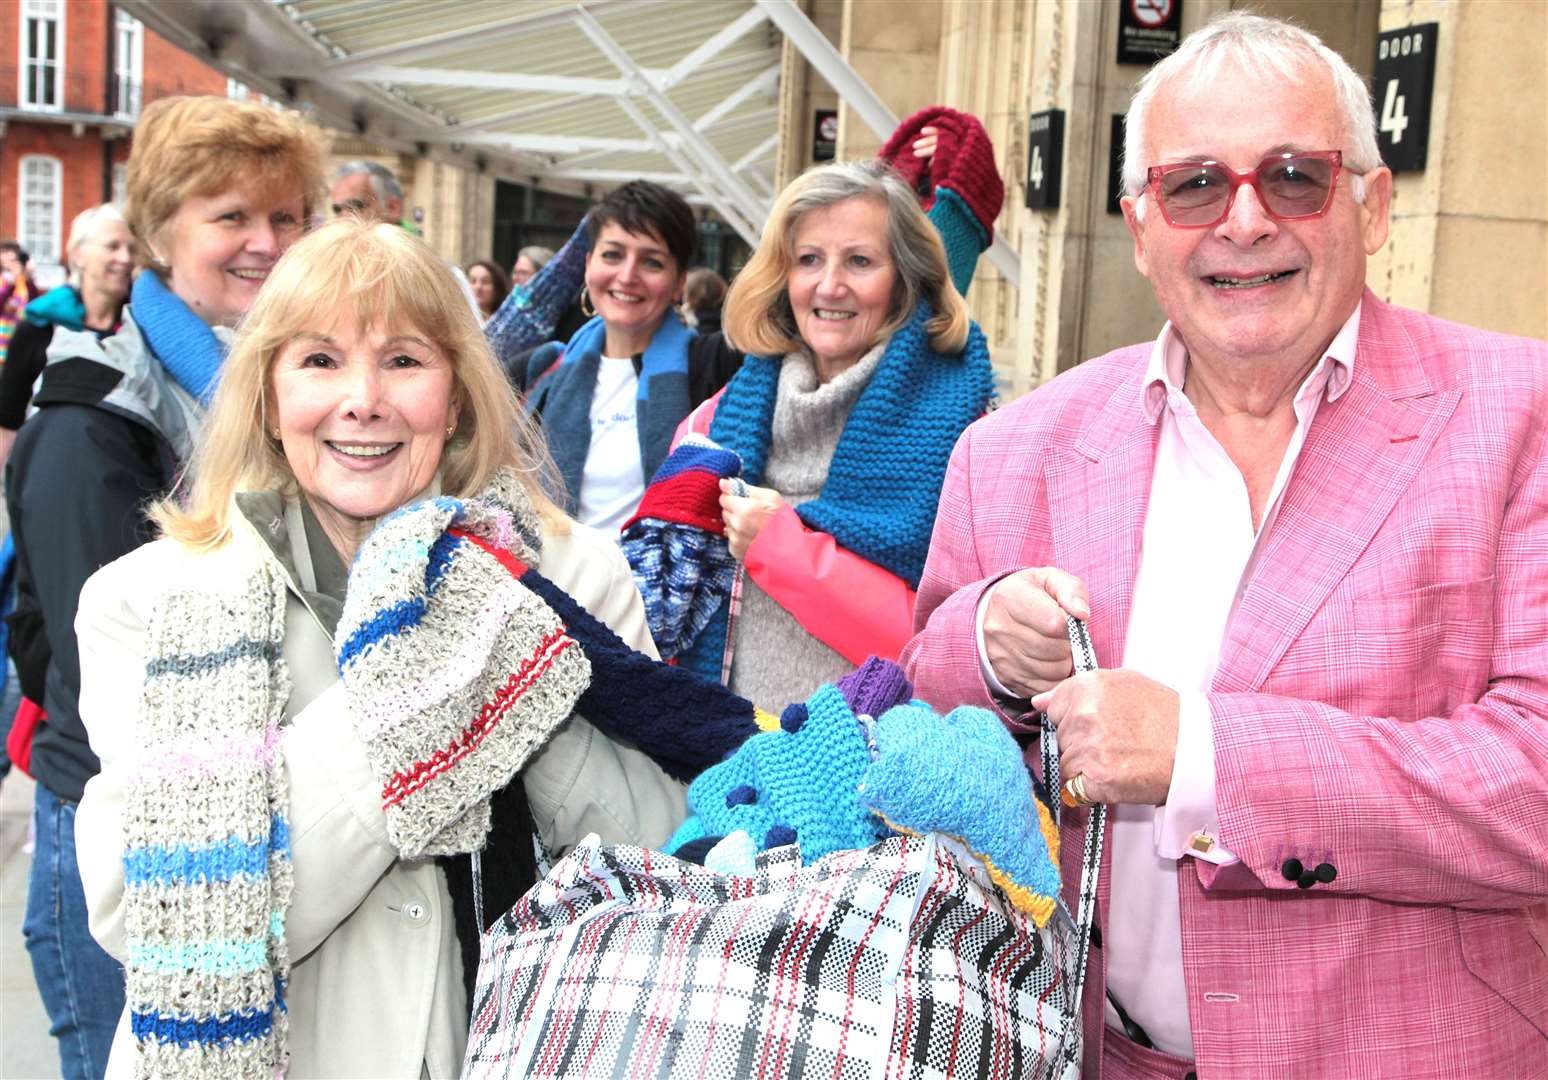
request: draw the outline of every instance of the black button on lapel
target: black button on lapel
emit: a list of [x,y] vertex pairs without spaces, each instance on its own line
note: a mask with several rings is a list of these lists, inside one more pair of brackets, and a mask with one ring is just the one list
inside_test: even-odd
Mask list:
[[1323,862],[1315,868],[1314,873],[1318,881],[1325,884],[1331,883],[1337,878],[1337,870],[1331,863]]
[[1184,1080],[1197,1080],[1197,1075],[1196,1071],[1190,1070],[1184,1074]]
[[1304,871],[1296,880],[1296,884],[1299,889],[1308,889],[1317,883],[1316,875],[1310,871]]
[[1282,875],[1288,881],[1295,881],[1301,876],[1304,868],[1302,862],[1298,859],[1293,857],[1286,860],[1282,865]]
[[1098,949],[1102,949],[1102,935],[1099,927],[1093,924],[1090,931],[1090,943],[1092,948]]

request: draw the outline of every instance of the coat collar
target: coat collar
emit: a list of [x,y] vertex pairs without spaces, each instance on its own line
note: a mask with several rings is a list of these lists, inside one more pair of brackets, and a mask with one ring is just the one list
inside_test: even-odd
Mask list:
[[[1458,390],[1436,387],[1417,348],[1391,308],[1367,290],[1362,303],[1356,362],[1347,391],[1320,406],[1253,571],[1226,632],[1214,688],[1222,693],[1259,690],[1275,665],[1370,542],[1435,442],[1461,399]],[[1115,666],[1123,654],[1154,466],[1158,427],[1145,411],[1145,369],[1151,353],[1147,349],[1130,355],[1131,369],[1074,440],[1074,451],[1050,463],[1048,485],[1056,564],[1085,580],[1091,594],[1093,643],[1103,666]]]

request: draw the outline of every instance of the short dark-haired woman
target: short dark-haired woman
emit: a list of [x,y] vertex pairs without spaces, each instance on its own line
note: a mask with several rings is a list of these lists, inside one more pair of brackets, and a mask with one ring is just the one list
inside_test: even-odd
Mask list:
[[[542,425],[565,488],[557,493],[568,511],[584,523],[615,534],[636,509],[646,482],[664,460],[677,427],[692,409],[718,391],[734,373],[741,359],[718,334],[701,336],[686,326],[677,313],[696,243],[696,223],[686,202],[674,192],[650,181],[633,181],[612,192],[592,211],[583,225],[590,248],[584,267],[583,308],[594,316],[565,342],[553,341],[533,351],[511,378],[526,395],[528,410]],[[563,251],[533,283],[537,287],[565,261]],[[499,314],[488,329],[495,339]],[[579,236],[565,246],[571,252]]]

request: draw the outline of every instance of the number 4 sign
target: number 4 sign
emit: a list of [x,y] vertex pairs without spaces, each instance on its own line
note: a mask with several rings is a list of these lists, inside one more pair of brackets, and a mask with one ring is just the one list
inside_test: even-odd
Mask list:
[[1372,87],[1378,122],[1378,143],[1384,163],[1394,172],[1421,171],[1425,168],[1435,67],[1438,24],[1430,23],[1385,32],[1380,35]]
[[1032,210],[1057,209],[1060,205],[1064,125],[1065,115],[1063,110],[1053,109],[1032,114],[1029,121],[1028,136],[1029,149],[1025,191],[1025,205]]

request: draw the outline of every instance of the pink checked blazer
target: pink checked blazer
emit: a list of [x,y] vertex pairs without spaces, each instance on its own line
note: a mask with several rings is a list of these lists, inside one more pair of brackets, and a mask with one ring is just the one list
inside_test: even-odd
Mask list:
[[[1188,1000],[1200,1077],[1548,1077],[1548,345],[1467,328],[1385,304],[1366,291],[1353,382],[1344,396],[1319,408],[1258,566],[1227,629],[1211,700],[1221,837],[1242,862],[1225,868],[1186,859],[1179,885]],[[1141,411],[1147,344],[1094,359],[970,427],[951,461],[904,664],[922,696],[942,709],[966,702],[998,708],[980,675],[973,622],[985,587],[1016,568],[1053,564],[1088,584],[1097,659],[1115,667],[1124,642],[1159,429]],[[1099,1076],[1104,964],[1097,948],[1084,994],[1088,1077]],[[1062,840],[1068,897],[1073,906],[1084,812],[1068,814]],[[1287,859],[1336,867],[1336,880],[1302,891],[1282,873]]]

